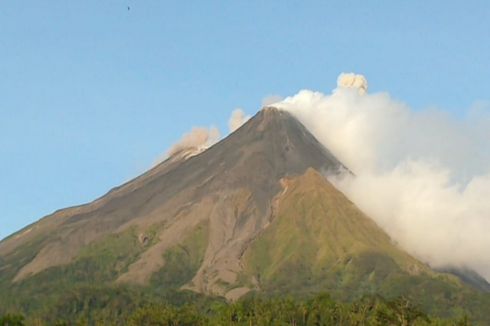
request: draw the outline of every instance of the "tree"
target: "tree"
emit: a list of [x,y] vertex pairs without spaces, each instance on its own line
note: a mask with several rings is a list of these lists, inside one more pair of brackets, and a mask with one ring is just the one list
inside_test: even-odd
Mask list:
[[7,314],[2,317],[0,317],[0,326],[21,326],[25,325],[24,322],[24,318],[22,315],[14,314]]
[[417,321],[424,321],[428,322],[430,321],[426,315],[415,307],[410,301],[403,297],[401,297],[389,302],[385,305],[381,305],[377,307],[376,316],[377,321],[384,325],[393,325],[408,326],[415,325]]

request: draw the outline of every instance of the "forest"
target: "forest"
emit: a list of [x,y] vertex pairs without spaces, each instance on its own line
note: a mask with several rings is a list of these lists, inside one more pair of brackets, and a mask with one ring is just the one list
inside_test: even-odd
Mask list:
[[252,297],[243,299],[233,303],[216,300],[204,301],[196,301],[191,304],[182,304],[158,303],[144,304],[136,308],[129,308],[97,305],[93,298],[88,300],[68,303],[68,309],[58,311],[46,316],[38,317],[24,316],[20,314],[10,313],[0,317],[0,326],[41,325],[129,325],[133,326],[142,325],[182,326],[201,325],[298,325],[402,325],[407,326],[414,325],[471,325],[469,318],[464,314],[456,318],[444,319],[433,317],[425,314],[419,308],[406,298],[402,297],[392,300],[385,300],[378,296],[365,297],[350,303],[344,303],[333,300],[328,294],[319,294],[307,300],[300,300],[287,297],[281,298],[268,298]]

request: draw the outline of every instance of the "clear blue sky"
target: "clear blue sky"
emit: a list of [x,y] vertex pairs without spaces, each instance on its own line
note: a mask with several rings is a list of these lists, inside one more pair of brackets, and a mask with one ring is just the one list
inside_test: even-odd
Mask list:
[[251,114],[259,109],[262,98],[270,94],[291,95],[303,87],[328,92],[334,87],[338,73],[353,71],[367,76],[371,91],[386,91],[417,109],[436,105],[459,116],[477,100],[490,99],[490,4],[486,1],[190,1],[115,0],[51,1],[15,1],[1,1],[0,13],[0,239],[56,209],[93,200],[111,188],[141,173],[187,130],[196,125],[216,125],[224,131],[231,110],[240,106]]

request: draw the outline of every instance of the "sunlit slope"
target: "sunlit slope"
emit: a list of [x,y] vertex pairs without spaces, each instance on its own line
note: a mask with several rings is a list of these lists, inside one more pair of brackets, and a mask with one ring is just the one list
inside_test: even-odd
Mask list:
[[400,248],[369,218],[364,214],[317,171],[309,169],[303,176],[282,179],[283,191],[276,199],[274,216],[270,224],[245,252],[243,262],[248,279],[252,279],[257,291],[270,295],[293,294],[299,296],[307,296],[312,293],[326,291],[338,298],[350,300],[370,294],[382,295],[389,298],[404,296],[410,297],[427,311],[445,316],[458,310],[462,307],[472,310],[476,315],[483,316],[482,312],[490,310],[490,299],[488,295],[474,291],[452,275],[435,272]]
[[254,242],[245,253],[246,269],[251,272],[255,271],[264,287],[270,290],[284,290],[296,286],[317,287],[319,281],[328,287],[366,286],[366,290],[375,288],[379,281],[391,274],[400,272],[415,275],[433,273],[429,268],[399,249],[381,229],[315,170],[309,169],[303,176],[283,179],[284,191],[277,199],[275,216],[271,224]]

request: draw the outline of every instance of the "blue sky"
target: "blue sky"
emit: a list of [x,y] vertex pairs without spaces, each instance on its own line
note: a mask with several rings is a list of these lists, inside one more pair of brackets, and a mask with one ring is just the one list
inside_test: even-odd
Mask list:
[[227,121],[232,110],[239,106],[252,115],[260,108],[261,100],[269,94],[292,95],[303,88],[328,92],[335,87],[338,73],[351,71],[364,74],[369,80],[370,92],[385,91],[416,109],[437,106],[459,117],[477,101],[490,99],[490,4],[486,1],[191,1],[86,0],[82,1],[17,1],[2,1],[0,12],[0,239],[56,209],[93,200],[111,188],[143,172],[185,132],[193,126],[217,125],[225,134]]

